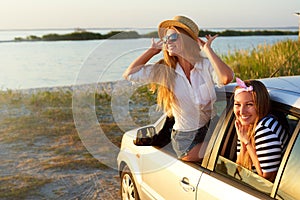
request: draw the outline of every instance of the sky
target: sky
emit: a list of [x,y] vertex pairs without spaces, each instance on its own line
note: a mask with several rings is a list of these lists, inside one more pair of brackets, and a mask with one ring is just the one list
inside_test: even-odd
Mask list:
[[0,0],[0,29],[41,29],[64,28],[155,28],[162,20],[169,19],[176,15],[184,15],[191,18],[202,28],[259,27],[297,27],[299,23],[299,17],[293,13],[300,12],[300,0],[208,0],[153,0],[149,1],[141,0]]

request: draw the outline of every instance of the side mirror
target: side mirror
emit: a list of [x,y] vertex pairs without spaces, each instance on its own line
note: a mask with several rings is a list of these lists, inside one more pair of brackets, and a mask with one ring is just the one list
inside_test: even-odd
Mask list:
[[156,135],[156,131],[154,126],[146,126],[148,127],[144,127],[137,130],[136,140],[133,141],[135,145],[142,146],[151,146],[153,144],[154,138]]

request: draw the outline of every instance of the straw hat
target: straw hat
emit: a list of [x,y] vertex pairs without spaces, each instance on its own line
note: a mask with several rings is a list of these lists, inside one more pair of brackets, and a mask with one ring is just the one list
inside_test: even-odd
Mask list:
[[176,16],[171,20],[166,20],[160,23],[158,27],[158,34],[161,39],[164,35],[164,30],[169,27],[172,26],[179,27],[183,29],[188,33],[189,33],[192,38],[196,40],[198,39],[199,29],[197,25],[197,24],[187,17],[183,16]]

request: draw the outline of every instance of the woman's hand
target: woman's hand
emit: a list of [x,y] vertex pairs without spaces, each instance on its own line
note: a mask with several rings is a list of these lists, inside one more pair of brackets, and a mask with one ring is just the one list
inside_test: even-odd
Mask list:
[[238,137],[239,140],[244,144],[246,144],[250,142],[248,135],[247,136],[248,130],[248,126],[246,126],[242,125],[240,121],[236,120],[235,119],[235,124],[236,130]]
[[[247,134],[248,132],[249,126],[242,125],[240,122],[241,121],[236,120],[235,123],[236,130],[238,137],[242,144],[241,149],[241,153],[243,152],[243,154],[247,151],[249,154],[251,160],[256,169],[256,171],[259,175],[264,177],[270,175],[264,175],[261,168],[260,163],[257,156],[255,148],[254,149],[252,145],[249,145],[248,149],[246,144],[250,144],[250,140]],[[245,157],[239,157],[237,161],[237,162],[241,162],[244,158]],[[241,156],[241,154],[239,155]]]
[[217,37],[219,36],[217,34],[213,36],[212,37],[209,33],[209,35],[207,35],[204,37],[208,40],[206,42],[203,40],[199,38],[198,37],[198,41],[197,41],[200,47],[204,50],[208,48],[211,48],[211,44],[213,40]]
[[161,51],[163,46],[163,42],[162,40],[158,40],[157,42],[153,39],[155,38],[152,38],[151,43],[150,49],[153,50],[155,54],[161,53],[159,52]]
[[152,39],[151,46],[143,53],[133,61],[125,71],[122,76],[126,79],[128,79],[128,76],[140,70],[150,59],[161,51],[163,42],[160,40],[156,42],[155,42],[153,38]]
[[213,67],[214,68],[219,79],[219,84],[221,84],[225,85],[229,83],[233,80],[234,74],[232,70],[227,64],[223,62],[219,56],[215,53],[211,47],[211,45],[213,41],[218,35],[210,36],[212,35],[207,35],[205,36],[207,40],[206,42],[199,38],[198,39],[197,41],[199,46],[200,46],[201,52],[202,50],[210,61]]

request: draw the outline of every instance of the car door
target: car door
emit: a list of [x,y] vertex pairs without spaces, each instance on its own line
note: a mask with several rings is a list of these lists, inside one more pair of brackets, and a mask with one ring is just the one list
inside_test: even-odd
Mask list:
[[[207,173],[205,167],[201,167],[201,163],[185,162],[177,159],[176,155],[170,143],[162,148],[157,148],[150,146],[145,148],[140,152],[142,173],[142,183],[141,187],[144,195],[152,199],[186,199],[184,200],[192,199],[194,200],[199,192],[197,186],[202,175]],[[217,116],[221,116],[227,106],[225,94],[222,90],[221,93],[217,93],[218,98],[216,104],[215,102]],[[216,122],[222,118],[216,117],[211,121],[207,135],[207,141],[214,140],[217,138],[211,138],[211,134],[215,128]],[[207,148],[205,153],[204,160],[207,160],[210,156],[212,148]],[[205,194],[204,190],[200,188],[201,193]],[[206,192],[206,196],[210,196],[210,194]]]
[[200,166],[196,164],[181,161],[176,158],[173,154],[168,152],[168,150],[158,149],[153,147],[149,147],[147,153],[142,155],[142,183],[141,187],[144,195],[151,199],[177,199],[194,200],[196,196],[196,191],[199,180],[203,171],[199,170]]
[[[240,166],[235,163],[236,157],[236,146],[235,146],[237,138],[234,126],[234,115],[232,109],[229,109],[226,116],[219,129],[217,129],[213,135],[217,138],[213,145],[212,153],[208,162],[204,163],[209,171],[209,173],[203,173],[200,180],[198,187],[197,199],[269,199],[273,199],[278,184],[277,182],[281,179],[280,170],[277,175],[278,177],[274,183],[267,180],[253,172]],[[292,109],[291,107],[281,104],[273,102],[273,108],[284,115],[290,128],[291,133],[294,132],[295,124],[299,123],[299,118],[297,117],[297,113],[292,113],[297,109]],[[287,188],[291,188],[289,184],[283,184],[281,196],[285,195],[284,190]],[[281,162],[281,168],[285,168],[285,163]],[[293,187],[297,187],[299,185],[294,184]],[[296,133],[299,132],[299,125],[298,128]],[[288,154],[288,149],[284,154]],[[295,164],[290,165],[295,168]],[[299,152],[297,147],[295,151]],[[291,177],[290,173],[287,177]],[[291,143],[289,146],[293,146]]]
[[[228,171],[227,167],[227,163],[222,162],[217,162],[217,155],[222,152],[221,143],[222,139],[226,136],[228,132],[232,131],[232,121],[233,115],[232,108],[230,105],[223,113],[220,117],[218,122],[215,128],[209,144],[206,151],[207,155],[203,161],[201,166],[206,169],[203,172],[200,178],[197,189],[197,194],[196,199],[200,200],[205,199],[205,200],[220,199],[261,199],[254,197],[245,191],[239,189],[233,184],[229,183],[225,177],[221,176],[215,172],[216,169]],[[230,143],[230,141],[227,142]]]
[[[292,152],[286,157],[287,161],[286,164],[284,168],[283,174],[280,180],[278,179],[279,184],[279,188],[277,193],[276,196],[277,199],[300,199],[300,181],[299,183],[300,175],[300,170],[299,172],[300,164],[299,154],[300,150],[300,123],[298,119],[298,124],[293,135],[291,139],[293,145],[290,145],[291,150],[287,149],[288,152]],[[300,111],[299,114],[300,116]]]

